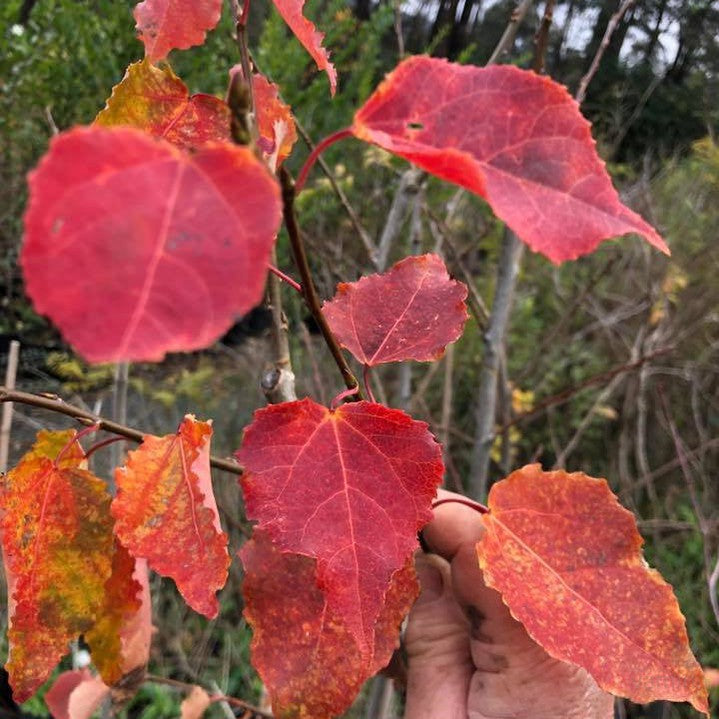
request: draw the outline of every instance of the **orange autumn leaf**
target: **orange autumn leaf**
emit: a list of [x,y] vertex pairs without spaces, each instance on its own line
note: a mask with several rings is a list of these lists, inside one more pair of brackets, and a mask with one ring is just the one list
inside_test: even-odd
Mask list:
[[240,552],[246,574],[243,586],[246,619],[253,629],[252,660],[270,693],[274,715],[280,719],[328,719],[342,713],[351,703],[364,682],[387,664],[399,641],[399,626],[417,595],[417,583],[411,558],[393,575],[376,622],[372,649],[362,648],[341,613],[333,610],[325,591],[317,582],[317,562],[309,557],[277,550],[264,531],[255,529],[252,539],[245,544]]
[[129,65],[121,82],[114,87],[105,107],[95,118],[95,125],[108,127],[120,125],[132,126],[182,147],[196,148],[212,141],[230,141],[230,111],[226,104],[220,99],[211,95],[201,94],[190,95],[189,90],[168,66],[155,67],[147,59]]
[[639,703],[661,699],[690,702],[698,711],[709,713],[702,672],[690,650],[684,621],[670,585],[644,561],[641,551],[642,542],[632,513],[621,507],[605,480],[563,471],[544,472],[539,465],[528,465],[492,487],[489,497],[489,514],[482,516],[487,530],[478,545],[479,560],[487,584],[499,591],[514,617],[523,624],[532,638],[552,656],[587,669],[601,688]]
[[112,563],[112,573],[105,586],[106,593],[103,609],[94,626],[84,636],[90,647],[93,661],[106,685],[112,685],[121,680],[124,676],[145,666],[149,659],[150,642],[152,631],[149,589],[145,560],[137,560],[116,540]]
[[112,539],[111,499],[104,482],[82,468],[85,453],[73,439],[77,434],[71,430],[62,432],[39,431],[35,444],[15,468],[2,478],[0,486],[0,530],[4,559],[9,580],[9,656],[7,667],[16,700],[21,702],[30,697],[48,677],[58,662],[68,652],[68,642],[90,629],[102,609],[105,596],[105,583],[111,573]]
[[140,448],[130,453],[126,465],[116,470],[117,495],[112,504],[112,514],[116,521],[115,533],[133,556],[147,558],[150,568],[162,575],[171,577],[189,606],[210,618],[217,616],[219,606],[215,593],[225,585],[228,568],[227,535],[221,530],[217,508],[211,485],[209,458],[209,443],[212,432],[210,423],[199,421],[187,414],[176,433],[160,437],[146,435]]
[[296,126],[290,108],[279,96],[278,86],[268,81],[262,74],[256,73],[252,77],[252,89],[256,120],[260,136],[261,149],[268,160],[270,167],[274,170],[289,156],[297,139]]

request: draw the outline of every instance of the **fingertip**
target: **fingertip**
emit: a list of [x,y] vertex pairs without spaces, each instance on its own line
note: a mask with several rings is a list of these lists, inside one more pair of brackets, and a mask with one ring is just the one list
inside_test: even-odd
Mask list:
[[[448,561],[452,560],[462,546],[468,543],[476,544],[484,533],[484,528],[480,513],[471,507],[457,502],[446,502],[434,508],[434,518],[422,531],[423,538],[429,549],[434,553],[439,555]],[[463,499],[460,495],[444,490],[439,490],[437,499],[446,500],[455,498],[459,501]]]

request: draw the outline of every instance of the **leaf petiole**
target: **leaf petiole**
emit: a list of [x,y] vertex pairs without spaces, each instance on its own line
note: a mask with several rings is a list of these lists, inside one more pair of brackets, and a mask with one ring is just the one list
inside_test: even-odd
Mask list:
[[74,443],[79,443],[80,438],[97,431],[101,428],[99,423],[94,423],[94,424],[83,429],[76,433],[74,437],[61,449],[54,461],[55,467],[59,467],[60,462],[65,454]]
[[330,135],[318,143],[314,148],[303,165],[295,183],[295,195],[300,193],[304,185],[308,175],[320,154],[329,146],[340,140],[353,135],[351,128],[345,128]]
[[476,502],[468,498],[462,498],[459,497],[455,498],[446,498],[435,500],[432,504],[432,509],[435,509],[439,506],[449,503],[457,503],[468,507],[481,514],[487,514],[491,512],[488,507],[478,502]]

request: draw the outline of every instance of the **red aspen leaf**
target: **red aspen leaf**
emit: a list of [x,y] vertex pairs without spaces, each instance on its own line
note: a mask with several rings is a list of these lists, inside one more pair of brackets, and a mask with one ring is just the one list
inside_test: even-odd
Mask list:
[[249,149],[227,143],[207,145],[191,155],[134,128],[76,128],[53,139],[50,150],[30,177],[30,203],[25,218],[26,233],[21,258],[28,293],[39,312],[48,316],[81,355],[91,362],[160,360],[166,352],[199,349],[215,341],[237,318],[261,301],[269,255],[281,217],[278,183]]
[[58,662],[68,652],[68,642],[90,629],[103,604],[105,583],[110,575],[112,548],[112,520],[110,514],[110,498],[105,483],[80,466],[84,461],[84,454],[77,443],[71,444],[58,461],[58,456],[77,434],[73,430],[61,432],[40,431],[33,447],[0,482],[0,529],[4,559],[10,579],[9,626],[8,632],[9,656],[7,667],[16,700],[21,702],[29,698],[49,676]]
[[337,75],[336,70],[330,61],[328,51],[321,45],[325,35],[318,31],[312,22],[303,16],[302,12],[305,0],[273,0],[275,6],[281,16],[299,41],[314,60],[320,70],[326,72],[330,83],[331,95],[335,94],[337,82]]
[[366,276],[354,283],[340,283],[334,298],[324,304],[322,310],[333,332],[343,347],[347,348],[361,363],[371,366],[382,363],[408,360],[431,361],[441,357],[447,345],[460,337],[467,317],[465,302],[467,288],[463,283],[450,279],[444,262],[436,255],[409,256],[396,264],[386,273]]
[[84,637],[90,647],[93,661],[106,685],[113,685],[132,672],[144,667],[148,662],[152,629],[150,613],[150,600],[146,566],[144,570],[144,584],[141,580],[143,568],[135,566],[145,560],[135,560],[119,542],[115,540],[115,548],[112,561],[112,573],[105,585],[105,599],[103,608],[92,629],[85,633]]
[[243,546],[240,555],[246,573],[243,583],[246,619],[253,629],[252,661],[270,693],[274,715],[280,719],[302,717],[317,719],[328,719],[342,713],[352,702],[365,680],[385,666],[398,644],[400,623],[417,595],[418,587],[411,559],[393,575],[374,628],[375,633],[374,652],[367,651],[358,644],[341,613],[334,611],[317,581],[317,561],[302,555],[279,552],[265,532],[255,530],[253,538]]
[[134,12],[138,34],[145,47],[146,58],[153,63],[165,58],[172,49],[184,49],[204,43],[206,32],[214,28],[220,20],[222,4],[221,0],[144,0],[135,7]]
[[620,505],[604,480],[566,471],[542,472],[540,465],[528,465],[492,487],[489,497],[490,514],[482,516],[487,530],[478,545],[479,559],[486,583],[499,591],[514,617],[524,625],[531,637],[552,656],[585,668],[602,689],[640,703],[661,699],[691,702],[698,711],[709,713],[702,672],[690,650],[684,620],[670,586],[643,560],[640,538],[633,515]]
[[114,87],[105,107],[96,117],[95,125],[107,127],[122,125],[132,126],[184,148],[196,148],[213,141],[230,141],[230,112],[225,102],[211,95],[199,94],[190,96],[188,89],[167,65],[162,68],[155,67],[147,59],[129,66],[121,82]]
[[212,703],[212,699],[208,693],[200,686],[193,686],[191,693],[181,702],[181,719],[199,719],[203,716],[205,711]]
[[486,199],[494,211],[528,246],[558,263],[593,251],[602,240],[634,232],[665,253],[669,252],[665,242],[647,222],[622,204],[596,151],[588,123],[565,88],[549,78],[511,66],[474,67],[457,65],[438,58],[411,57],[399,64],[355,115],[352,131],[358,138],[375,144],[414,163],[434,175],[464,187]]
[[90,719],[94,713],[110,695],[110,688],[104,684],[100,678],[93,676],[86,668],[81,670],[67,671],[60,674],[46,694],[45,701],[54,719]]
[[296,126],[290,108],[279,96],[278,86],[268,81],[262,74],[256,73],[252,77],[252,88],[256,119],[260,136],[261,148],[272,170],[276,169],[290,154],[297,139]]
[[443,474],[441,448],[423,422],[416,421],[401,411],[368,402],[355,402],[330,410],[308,399],[269,406],[255,412],[253,423],[245,430],[243,444],[237,455],[245,470],[242,480],[248,518],[256,520],[280,550],[316,558],[318,582],[324,589],[329,607],[340,616],[362,651],[373,652],[374,628],[392,575],[402,567],[417,545],[416,533],[431,517],[430,505]]
[[146,558],[150,567],[160,575],[171,577],[188,605],[209,618],[217,617],[219,606],[215,593],[225,585],[230,560],[227,550],[227,535],[222,531],[210,479],[209,452],[211,425],[187,414],[176,433],[160,437],[146,435],[140,448],[129,453],[126,465],[115,470],[117,494],[112,504],[116,535],[133,556]]

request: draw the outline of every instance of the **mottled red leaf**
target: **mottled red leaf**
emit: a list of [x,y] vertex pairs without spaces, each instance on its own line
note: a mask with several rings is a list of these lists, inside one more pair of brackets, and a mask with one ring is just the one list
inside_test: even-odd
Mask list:
[[149,587],[145,560],[135,560],[121,544],[116,541],[112,562],[112,573],[105,586],[105,602],[97,621],[84,637],[90,647],[93,661],[106,684],[113,685],[126,675],[146,665],[149,659],[149,652],[152,629],[151,621]]
[[167,65],[159,69],[146,60],[129,65],[122,81],[114,87],[105,107],[95,119],[95,124],[106,127],[124,125],[135,127],[181,147],[196,148],[213,141],[230,141],[230,112],[225,102],[214,96],[202,94],[190,95],[186,86]]
[[70,430],[62,432],[40,431],[33,447],[11,471],[0,480],[0,529],[4,561],[8,572],[10,589],[8,642],[9,648],[8,671],[16,700],[22,702],[32,695],[48,677],[58,662],[68,651],[68,643],[90,628],[103,606],[106,579],[110,576],[112,549],[112,520],[110,514],[110,498],[104,482],[81,467],[85,456],[76,442],[63,451],[77,434]]
[[289,156],[297,139],[295,122],[288,105],[281,100],[277,86],[269,81],[262,75],[257,73],[252,76],[252,87],[256,118],[263,152],[267,158],[269,166],[274,170]]
[[181,715],[180,719],[199,719],[203,716],[205,711],[212,703],[212,699],[208,693],[200,686],[193,686],[189,695],[182,701],[181,708]]
[[110,695],[110,690],[99,677],[95,677],[86,669],[67,671],[60,674],[46,694],[45,701],[54,719],[90,719],[94,713]]
[[280,550],[316,557],[318,581],[325,591],[328,605],[342,620],[363,651],[372,652],[375,626],[392,575],[402,567],[417,545],[416,533],[431,517],[430,504],[443,473],[440,447],[423,422],[414,421],[403,412],[368,402],[349,403],[332,411],[308,399],[260,408],[246,431],[238,456],[246,471],[242,479],[248,517],[257,521]]
[[274,715],[280,719],[300,717],[328,719],[341,713],[350,705],[365,680],[386,665],[398,643],[400,623],[417,595],[417,584],[411,559],[393,575],[374,627],[375,634],[374,651],[369,651],[358,644],[341,613],[334,610],[317,582],[316,559],[277,550],[264,532],[255,530],[254,538],[243,546],[240,554],[246,573],[243,585],[246,619],[253,629],[252,661],[270,692]]
[[191,155],[133,128],[77,128],[54,138],[49,152],[30,176],[31,201],[25,218],[26,234],[21,256],[27,291],[39,313],[49,316],[79,353],[91,362],[161,360],[166,352],[196,350],[213,342],[240,316],[261,300],[268,260],[280,219],[279,189],[274,178],[249,149],[224,143],[207,146]]
[[359,138],[375,144],[414,163],[433,174],[464,187],[486,199],[494,210],[529,246],[557,263],[591,252],[603,239],[636,232],[660,250],[669,253],[664,241],[649,224],[622,204],[596,151],[588,123],[564,87],[543,76],[511,66],[476,67],[455,65],[438,58],[412,57],[399,64],[355,115],[352,131]]
[[165,58],[172,49],[184,49],[204,43],[206,32],[214,28],[220,20],[222,0],[144,0],[135,7],[134,14],[137,30],[145,48],[146,57],[153,63]]
[[640,703],[661,699],[691,702],[699,711],[708,712],[702,672],[689,648],[684,620],[670,586],[644,562],[641,551],[642,542],[632,513],[621,507],[605,481],[581,473],[543,472],[540,465],[528,465],[492,487],[489,497],[490,514],[482,516],[487,530],[477,548],[486,583],[499,591],[513,615],[522,622],[533,639],[555,657],[585,667],[601,688]]
[[177,433],[160,437],[146,435],[140,448],[129,453],[126,464],[115,471],[117,494],[112,503],[112,514],[115,518],[115,533],[133,556],[146,558],[150,567],[161,575],[171,577],[189,606],[210,618],[217,616],[219,606],[215,593],[225,585],[229,563],[226,535],[221,529],[210,478],[209,445],[212,431],[210,423],[197,421],[189,414],[181,424]]
[[332,96],[336,93],[337,73],[329,58],[329,54],[322,45],[324,34],[318,31],[312,22],[303,16],[302,12],[305,0],[273,0],[276,8],[293,33],[315,61],[319,69],[327,72]]
[[465,302],[468,288],[460,282],[450,279],[443,261],[436,255],[410,256],[399,262],[386,273],[366,276],[354,283],[340,283],[334,298],[324,304],[322,310],[336,338],[362,363],[371,366],[386,362],[410,360],[429,361],[442,357],[446,345],[460,338],[467,316]]

